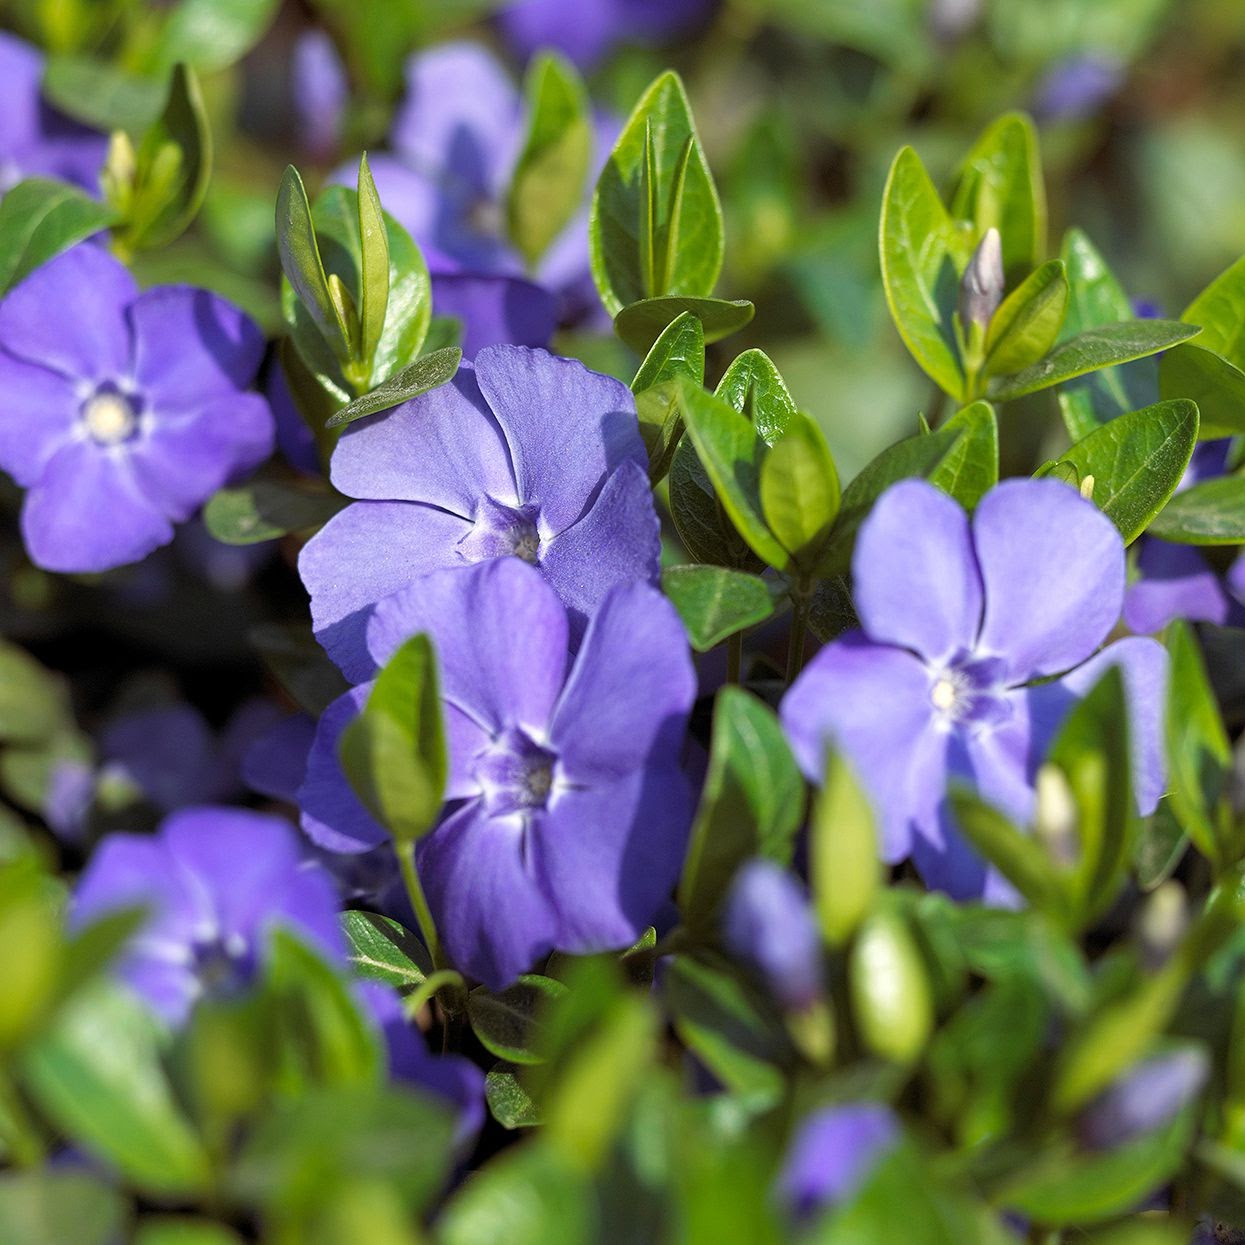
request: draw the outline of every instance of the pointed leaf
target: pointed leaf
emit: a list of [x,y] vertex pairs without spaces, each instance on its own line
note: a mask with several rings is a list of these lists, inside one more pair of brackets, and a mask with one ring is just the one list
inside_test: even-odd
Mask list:
[[768,586],[759,576],[718,566],[686,565],[667,568],[662,575],[662,588],[678,610],[694,649],[699,652],[708,651],[727,638],[772,616],[775,603]]

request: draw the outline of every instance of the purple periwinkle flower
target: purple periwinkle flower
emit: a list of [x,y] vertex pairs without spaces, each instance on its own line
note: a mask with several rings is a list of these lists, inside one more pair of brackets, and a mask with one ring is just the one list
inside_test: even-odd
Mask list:
[[557,49],[583,69],[591,69],[620,43],[663,43],[687,35],[704,23],[714,7],[714,0],[520,0],[503,9],[498,19],[509,44],[526,57],[543,48]]
[[184,286],[157,287],[140,293],[127,269],[98,246],[82,243],[34,271],[0,303],[0,385],[7,396],[0,414],[0,466],[27,490],[20,519],[31,560],[45,569],[66,572],[98,572],[138,560],[173,538],[173,524],[187,520],[218,487],[267,458],[273,445],[273,420],[264,399],[245,390],[255,376],[263,350],[263,336],[251,320],[230,303],[206,291]]
[[901,1140],[900,1124],[890,1109],[879,1103],[847,1103],[819,1110],[805,1119],[791,1145],[779,1177],[777,1192],[781,1203],[794,1220],[807,1220],[827,1209],[850,1200],[865,1183],[876,1166]]
[[755,967],[781,1004],[789,1010],[803,1010],[817,1001],[823,993],[821,936],[805,891],[792,874],[770,860],[755,859],[740,867],[727,898],[723,918],[724,941],[731,953]]
[[1114,1082],[1086,1107],[1077,1121],[1077,1131],[1082,1144],[1091,1149],[1106,1150],[1125,1145],[1166,1125],[1203,1089],[1210,1072],[1209,1059],[1203,1050],[1195,1046],[1186,1046],[1140,1061]]
[[1042,120],[1057,121],[1082,118],[1094,113],[1119,87],[1124,77],[1124,66],[1118,59],[1108,54],[1089,52],[1067,58],[1056,63],[1043,78],[1037,88],[1034,101],[1034,111]]
[[659,525],[645,469],[646,459],[630,390],[617,381],[540,350],[495,346],[479,353],[474,368],[465,364],[452,382],[388,412],[356,422],[341,436],[331,463],[331,480],[342,493],[361,500],[339,512],[305,547],[298,561],[318,638],[352,682],[371,677],[376,667],[364,641],[367,621],[376,602],[434,570],[508,556],[537,566],[571,611],[573,636],[612,585],[657,577]]
[[181,810],[166,819],[155,836],[116,833],[102,840],[79,881],[72,903],[70,925],[78,929],[110,911],[135,906],[147,908],[147,920],[123,956],[118,970],[123,980],[170,1024],[181,1024],[197,999],[208,992],[231,992],[248,985],[267,952],[271,928],[286,926],[332,957],[343,955],[336,894],[326,875],[307,859],[296,832],[282,818],[214,805]]
[[[544,577],[515,557],[437,573],[379,603],[367,628],[368,649],[375,665],[382,665],[407,637],[423,631],[433,639],[439,659],[450,767],[445,817],[419,844],[417,864],[440,935],[455,965],[493,988],[504,986],[552,948],[578,953],[628,946],[650,924],[678,875],[690,820],[690,787],[677,759],[696,685],[684,630],[671,604],[655,589],[639,582],[611,589],[592,616],[577,657],[569,658],[570,614]],[[322,716],[300,797],[304,828],[315,843],[335,852],[362,853],[384,841],[385,833],[357,802],[337,762],[338,739],[372,690],[366,684],[342,696]]]
[[27,177],[50,177],[71,183],[98,196],[99,174],[107,154],[107,138],[60,113],[41,97],[44,57],[35,47],[8,33],[0,31],[0,195]]
[[317,28],[310,28],[300,33],[295,42],[291,58],[292,99],[302,145],[315,158],[324,159],[334,155],[340,141],[343,118],[349,100],[350,88],[345,68],[329,33]]
[[1075,491],[1057,480],[1009,480],[986,493],[971,519],[956,502],[921,480],[898,482],[881,497],[861,529],[853,560],[855,602],[862,626],[821,649],[782,703],[782,719],[802,767],[813,782],[822,780],[827,747],[833,742],[851,759],[879,811],[884,858],[891,863],[911,856],[927,883],[960,898],[977,896],[1012,901],[1011,889],[968,848],[955,829],[945,798],[949,778],[960,778],[1016,821],[1027,823],[1034,808],[1036,770],[1068,710],[1115,664],[1122,671],[1129,707],[1136,797],[1142,814],[1152,812],[1165,784],[1161,729],[1167,667],[1164,649],[1151,639],[1127,638],[1096,652],[1119,618],[1124,589],[1124,548],[1113,523]]

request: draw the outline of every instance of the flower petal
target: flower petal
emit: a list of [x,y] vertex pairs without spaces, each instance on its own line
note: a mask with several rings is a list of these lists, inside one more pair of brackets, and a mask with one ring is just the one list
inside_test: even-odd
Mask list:
[[542,536],[563,531],[586,513],[605,475],[629,460],[648,467],[631,391],[618,380],[590,371],[576,360],[558,358],[543,351],[499,344],[478,352],[475,371],[482,392],[502,428],[511,452],[520,501],[539,505]]
[[518,276],[471,272],[433,273],[432,282],[434,303],[438,314],[457,318],[463,325],[462,348],[466,359],[473,359],[486,347],[501,343],[532,347],[544,347],[548,344],[558,324],[558,305],[556,297],[542,286]]
[[982,590],[966,514],[959,504],[924,481],[910,480],[897,483],[883,494],[860,529],[853,558],[854,592],[857,610],[866,634],[874,641],[912,649],[934,665],[973,648],[981,616]]
[[870,643],[860,632],[852,632],[820,650],[784,697],[779,716],[801,767],[810,780],[819,785],[824,779],[827,754],[831,747],[839,748],[855,768],[879,815],[882,855],[889,863],[903,859],[911,849],[914,823],[927,821],[945,794],[947,733],[937,728],[931,700],[931,675],[922,662],[904,649]]
[[454,547],[471,528],[465,520],[433,507],[404,502],[360,501],[343,509],[312,537],[299,555],[298,570],[311,599],[311,611],[316,637],[352,682],[370,678],[377,668],[366,647],[366,629],[375,603],[417,581],[422,575],[460,562]]
[[60,373],[20,361],[0,350],[0,443],[0,465],[21,487],[28,488],[37,482],[50,458],[75,435],[81,411],[81,400],[72,382]]
[[1124,622],[1135,634],[1154,634],[1176,618],[1222,624],[1227,621],[1231,602],[1219,577],[1196,548],[1168,543],[1153,538],[1143,538],[1137,564],[1139,579],[1127,588],[1123,609]]
[[1013,683],[1060,672],[1085,660],[1099,647],[1121,615],[1125,579],[1125,560],[1122,540],[1110,519],[1066,484],[1054,479],[1005,481],[984,496],[973,518],[973,535],[985,590],[985,608],[978,649],[1005,658]]

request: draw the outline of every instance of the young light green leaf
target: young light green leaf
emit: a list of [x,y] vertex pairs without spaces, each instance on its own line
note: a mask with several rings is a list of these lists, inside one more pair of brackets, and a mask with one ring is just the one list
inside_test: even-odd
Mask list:
[[[331,297],[308,198],[300,175],[294,165],[288,165],[282,178],[276,205],[276,237],[282,270],[300,306],[311,318],[323,341],[338,358],[347,357],[349,340],[345,326]],[[314,367],[315,360],[304,350],[304,359]]]
[[766,444],[772,446],[796,418],[797,408],[778,369],[764,352],[758,349],[750,349],[739,355],[726,369],[715,391],[715,395],[749,418]]
[[0,1240],[27,1245],[62,1245],[70,1240],[76,1245],[109,1245],[123,1238],[124,1226],[129,1214],[127,1202],[112,1182],[83,1171],[61,1170],[46,1166],[28,1171],[7,1171],[0,1178]]
[[1200,337],[1197,344],[1182,344],[1165,352],[1158,363],[1159,396],[1165,399],[1182,398],[1194,401],[1198,406],[1200,418],[1200,439],[1205,440],[1245,434],[1245,373],[1220,355],[1205,347]]
[[906,146],[894,160],[884,191],[880,233],[880,258],[885,295],[896,327],[916,362],[943,390],[957,398],[963,393],[964,378],[956,344],[952,317],[957,303],[959,282],[954,226],[935,188],[914,149]]
[[656,484],[668,471],[684,429],[677,385],[670,383],[683,375],[699,386],[703,382],[705,359],[705,340],[702,323],[692,312],[684,311],[672,320],[654,343],[632,382],[641,432],[649,458],[650,479]]
[[82,55],[52,55],[47,60],[42,83],[42,94],[61,111],[91,127],[105,133],[119,129],[140,135],[157,121],[167,96],[167,89],[161,78],[138,76],[109,61]]
[[694,649],[699,652],[708,651],[727,638],[772,616],[776,605],[768,587],[760,577],[740,571],[717,566],[686,565],[666,568],[662,575],[662,588],[678,610]]
[[1177,400],[1164,402],[1121,416],[1097,429],[1062,455],[1055,465],[1072,464],[1081,480],[1094,476],[1092,499],[1115,523],[1127,545],[1142,533],[1166,504],[1182,478],[1197,440],[1198,409],[1191,401]]
[[181,60],[205,73],[218,71],[234,64],[258,41],[267,29],[279,5],[279,0],[182,0],[170,8],[149,58],[155,66],[171,66]]
[[1221,274],[1190,303],[1182,317],[1184,322],[1201,327],[1200,346],[1219,355],[1240,371],[1245,372],[1245,318],[1242,314],[1245,297],[1245,257],[1241,257]]
[[774,537],[790,556],[793,564],[806,575],[815,573],[839,509],[840,487],[836,468],[824,435],[811,417],[798,413],[762,459],[759,480],[759,495],[764,521]]
[[517,1067],[503,1061],[494,1065],[487,1074],[485,1080],[485,1097],[492,1117],[506,1130],[532,1127],[542,1122],[539,1107],[521,1081]]
[[448,383],[457,372],[462,356],[461,348],[455,346],[441,349],[420,357],[335,413],[325,423],[325,428],[338,428],[394,407]]
[[991,321],[985,344],[986,357],[983,368],[984,375],[1015,373],[1043,358],[1055,343],[1066,312],[1069,289],[1063,263],[1059,260],[1051,260],[1032,272],[1004,301]]
[[384,327],[389,297],[390,263],[388,236],[378,192],[364,152],[360,159],[357,183],[357,199],[360,248],[359,357],[370,376],[372,363]]
[[668,71],[657,78],[637,104],[600,176],[594,196],[590,228],[591,266],[601,299],[612,316],[640,300],[670,295],[704,298],[711,295],[723,258],[723,223],[717,193],[698,138],[687,97],[678,74]]
[[0,294],[5,293],[35,269],[80,241],[110,226],[115,216],[112,208],[91,198],[75,187],[51,179],[31,178],[19,182],[0,197]]
[[1150,525],[1147,533],[1171,542],[1204,546],[1245,544],[1245,476],[1225,476],[1200,483],[1175,494]]
[[395,652],[375,680],[362,713],[347,726],[338,745],[343,769],[362,802],[399,843],[414,841],[433,828],[440,813],[449,769],[436,658],[431,641],[422,633],[411,637]]
[[1103,368],[1153,355],[1196,336],[1200,329],[1185,323],[1157,319],[1104,325],[1089,329],[1063,342],[1036,364],[1012,375],[992,378],[989,389],[989,398],[999,401],[1010,400],[1060,384]]
[[513,170],[506,203],[508,236],[531,268],[541,258],[581,206],[591,158],[593,138],[590,103],[584,82],[572,64],[559,55],[547,52],[539,54],[529,65],[525,85],[527,127],[524,145]]
[[894,903],[880,904],[864,922],[851,948],[848,967],[852,1012],[862,1046],[872,1055],[904,1066],[915,1062],[924,1047],[934,1024],[934,1009],[928,976],[911,929]]
[[342,508],[346,500],[317,481],[258,477],[244,484],[220,490],[210,498],[203,512],[204,523],[213,537],[227,544],[246,545],[279,538],[288,534],[321,526]]
[[624,307],[615,317],[614,327],[618,337],[639,355],[650,349],[666,325],[683,312],[690,312],[701,322],[706,342],[713,342],[734,334],[748,324],[755,314],[754,304],[745,300],[726,300],[703,297],[665,296],[641,300]]
[[882,879],[876,816],[870,801],[848,763],[837,752],[828,759],[825,781],[815,800],[809,830],[809,872],[815,910],[825,939],[833,946],[844,946],[871,910]]

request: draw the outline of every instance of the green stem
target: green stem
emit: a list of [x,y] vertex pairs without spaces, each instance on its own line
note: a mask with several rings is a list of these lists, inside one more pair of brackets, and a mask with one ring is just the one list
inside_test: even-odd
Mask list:
[[743,653],[743,636],[741,631],[727,638],[727,664],[726,679],[727,683],[736,684],[741,682],[742,661]]
[[[422,1007],[444,988],[457,996],[462,995],[464,983],[462,976],[456,970],[442,969],[430,974],[404,1001],[404,1010],[408,1019],[414,1019]],[[457,1005],[458,1000],[456,996],[454,1001]],[[452,1010],[458,1010],[456,1005]]]
[[417,920],[419,928],[435,967],[442,968],[444,963],[441,946],[418,873],[415,861],[415,841],[395,841],[395,846],[405,887]]
[[786,681],[789,687],[803,668],[807,634],[807,611],[812,586],[809,578],[802,578],[792,587],[793,616],[790,634],[786,675]]
[[0,1066],[0,1120],[5,1126],[4,1130],[14,1162],[20,1167],[35,1167],[45,1159],[45,1147],[39,1133],[6,1069]]

